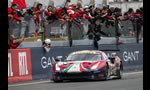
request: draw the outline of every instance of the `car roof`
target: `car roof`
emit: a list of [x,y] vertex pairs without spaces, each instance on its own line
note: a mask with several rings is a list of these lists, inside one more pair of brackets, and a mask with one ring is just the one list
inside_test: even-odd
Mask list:
[[69,54],[69,55],[80,54],[97,54],[102,53],[102,51],[96,50],[79,50],[81,51],[76,51]]

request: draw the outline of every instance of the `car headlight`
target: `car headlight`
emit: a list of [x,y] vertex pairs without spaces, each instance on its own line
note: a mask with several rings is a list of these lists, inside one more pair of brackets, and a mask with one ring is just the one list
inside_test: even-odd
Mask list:
[[59,65],[57,63],[56,65],[56,70],[59,71],[60,69]]
[[96,69],[98,66],[100,62],[98,62],[98,63],[92,66],[91,69]]

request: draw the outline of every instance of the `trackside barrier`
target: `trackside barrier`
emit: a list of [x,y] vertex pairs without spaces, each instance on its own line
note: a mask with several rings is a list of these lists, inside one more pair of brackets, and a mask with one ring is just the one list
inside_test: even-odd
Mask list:
[[[116,55],[119,56],[123,63],[124,67],[124,71],[125,71],[140,70],[138,69],[142,70],[143,68],[143,45],[142,43],[140,44],[129,44],[119,45],[119,47],[120,51],[104,51],[108,56],[112,56]],[[106,45],[104,46],[99,46],[103,49],[101,50],[107,50],[109,46],[109,50],[113,49],[111,48],[115,49],[117,47],[114,45]]]
[[[51,68],[52,64],[55,60],[56,57],[61,57],[65,58],[68,54],[74,51],[85,50],[93,50],[94,48],[93,46],[89,45],[78,45],[80,46],[67,47],[63,46],[65,47],[60,46],[58,47],[52,47],[49,53],[45,53],[42,47],[32,48],[28,49],[24,49],[8,50],[8,83],[11,82],[15,82],[29,80],[48,79],[52,78],[51,77]],[[143,68],[143,43],[138,43],[140,44],[123,44],[118,46],[118,49],[119,47],[120,51],[115,51],[116,46],[114,45],[101,45],[100,44],[99,49],[104,51],[108,56],[111,56],[116,55],[120,57],[123,63],[124,67],[124,71],[142,70]],[[110,51],[108,51],[112,49],[114,50]]]
[[[70,53],[74,51],[83,50],[92,50],[95,48],[92,46],[74,46],[72,47],[53,47],[50,51],[49,53],[44,53],[44,52],[43,48],[38,48],[40,47],[35,48],[31,48],[31,53],[32,71],[32,79],[50,79],[51,77],[51,68],[53,61],[54,63],[54,58],[58,57],[62,57],[64,58]],[[143,68],[143,44],[141,43],[139,44],[124,44],[119,46],[120,51],[103,51],[109,56],[118,55],[121,59],[123,63],[124,67],[124,71],[138,70],[142,70]],[[117,47],[114,45],[100,45],[99,47],[104,50],[108,50],[108,47],[112,49],[112,48],[114,49]]]
[[16,82],[28,80],[32,80],[32,75],[31,62],[30,49],[12,49],[8,50],[8,83],[12,82]]
[[61,56],[63,56],[64,59],[65,57],[66,56],[71,52],[79,50],[84,50],[89,49],[87,50],[92,49],[90,50],[94,49],[90,47],[85,46],[87,47],[81,47],[83,48],[79,47],[55,47],[51,48],[50,52],[49,53],[45,53],[43,49],[44,48],[31,48],[31,58],[32,62],[31,60],[32,64],[32,78],[33,80],[38,79],[45,79],[49,78],[50,80],[51,76],[51,69],[52,63],[53,63],[55,58]]

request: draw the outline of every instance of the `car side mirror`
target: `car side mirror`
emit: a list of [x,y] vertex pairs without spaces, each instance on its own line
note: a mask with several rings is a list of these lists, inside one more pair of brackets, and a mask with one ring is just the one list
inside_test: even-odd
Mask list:
[[115,58],[116,57],[110,57],[109,56],[110,62],[114,64]]
[[61,61],[60,59],[56,58],[55,60],[56,62]]
[[58,56],[55,58],[55,61],[59,62],[57,61],[62,61],[63,56],[62,58],[62,56]]

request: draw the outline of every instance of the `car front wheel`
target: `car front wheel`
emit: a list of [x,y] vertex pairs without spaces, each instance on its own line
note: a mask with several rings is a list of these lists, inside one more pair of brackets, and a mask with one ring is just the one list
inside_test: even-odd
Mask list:
[[108,65],[106,63],[106,68],[104,74],[104,80],[108,80],[110,76],[110,70]]
[[118,79],[121,79],[123,74],[123,67],[122,63],[121,63],[120,67],[121,68],[116,71],[117,73]]

